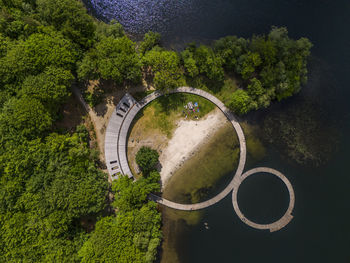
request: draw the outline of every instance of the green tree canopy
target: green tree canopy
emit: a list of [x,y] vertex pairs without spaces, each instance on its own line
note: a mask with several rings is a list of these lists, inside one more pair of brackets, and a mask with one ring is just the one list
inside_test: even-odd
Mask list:
[[101,21],[100,21],[97,23],[96,34],[99,42],[102,38],[109,37],[117,38],[125,36],[125,33],[123,28],[121,24],[120,24],[115,20],[111,20],[108,24]]
[[61,67],[67,69],[72,69],[77,59],[77,53],[71,43],[65,39],[62,35],[47,28],[42,28],[43,32],[32,34],[26,41],[19,41],[15,46],[14,44],[4,57],[0,59],[0,83],[7,84],[17,85],[24,80],[26,76],[32,75],[36,75],[44,71],[46,67],[50,66]]
[[6,152],[0,152],[0,190],[0,237],[1,251],[0,260],[4,262],[19,261],[51,262],[56,261],[63,262],[78,261],[77,251],[84,241],[85,231],[81,223],[86,216],[99,213],[105,209],[108,185],[105,174],[98,170],[94,164],[96,160],[87,146],[85,131],[71,135],[64,135],[52,134],[43,142],[39,139],[32,141],[24,141],[17,147],[11,146],[7,147]]
[[155,169],[156,164],[159,162],[158,157],[159,159],[159,155],[157,151],[148,147],[142,146],[139,150],[136,155],[136,162],[144,174],[148,174],[151,170]]
[[215,53],[219,55],[223,60],[223,64],[226,69],[230,71],[236,70],[237,72],[237,65],[239,57],[247,52],[248,48],[248,42],[246,39],[242,38],[238,38],[235,36],[228,36],[215,41],[214,45],[214,49]]
[[159,33],[155,33],[155,32],[150,31],[144,35],[144,38],[140,45],[138,49],[141,54],[145,54],[146,52],[151,50],[154,47],[160,44],[161,35]]
[[252,101],[252,108],[258,109],[258,108],[262,107],[266,108],[270,103],[270,98],[268,94],[263,88],[261,83],[258,79],[254,78],[253,78],[248,85],[247,88],[248,95],[251,97]]
[[146,177],[142,177],[134,182],[126,176],[119,176],[119,178],[112,183],[112,189],[115,194],[115,200],[113,206],[118,208],[119,211],[126,211],[142,207],[145,203],[148,195],[152,192],[160,192],[160,184],[159,186],[160,177],[159,172],[153,171]]
[[97,222],[96,227],[89,239],[83,246],[79,252],[79,256],[82,258],[82,262],[119,262],[152,263],[156,259],[157,249],[161,240],[161,234],[160,230],[161,218],[159,212],[157,212],[155,203],[150,202],[139,209],[118,213],[116,217],[106,217]]
[[235,112],[239,114],[245,114],[251,110],[252,108],[252,101],[251,97],[247,94],[247,92],[241,89],[239,89],[232,94],[232,97],[229,103],[229,107]]
[[172,51],[163,51],[165,50],[155,48],[145,54],[142,59],[143,67],[145,73],[148,77],[153,78],[154,85],[157,89],[166,90],[173,89],[180,86],[184,86],[185,82],[180,66],[180,59],[177,53]]
[[36,2],[39,15],[40,19],[48,25],[54,26],[58,31],[62,32],[62,34],[73,42],[79,44],[81,47],[88,48],[92,46],[94,40],[95,30],[95,26],[92,17],[88,15],[84,7],[82,2],[75,0],[37,0]]
[[126,81],[135,83],[140,81],[141,77],[141,69],[139,59],[135,49],[135,44],[128,38],[125,36],[118,38],[108,37],[101,39],[101,41],[97,43],[94,49],[90,50],[79,65],[78,76],[83,79],[96,78],[102,78],[108,80],[114,80],[116,84],[121,84]]
[[194,49],[193,57],[196,62],[197,68],[199,69],[199,73],[203,74],[209,78],[210,80],[219,81],[223,81],[224,77],[224,71],[222,66],[223,62],[223,61],[220,57],[216,56],[212,49],[209,47],[202,45],[198,46],[200,47]]
[[82,258],[82,262],[92,262],[96,261],[107,262],[150,262],[154,262],[161,239],[161,230],[160,232],[161,216],[157,210],[155,203],[146,199],[150,192],[160,192],[160,186],[159,182],[160,178],[159,172],[153,172],[147,177],[142,177],[134,182],[126,176],[120,176],[117,180],[113,181],[112,189],[115,194],[115,200],[113,204],[117,211],[116,217],[106,217],[97,222],[96,227],[79,252],[79,256]]
[[30,139],[35,137],[40,136],[51,127],[52,123],[52,119],[49,113],[41,103],[39,100],[32,98],[13,98],[8,101],[4,106],[2,111],[0,114],[0,134],[7,137],[15,135],[20,135]]
[[241,55],[238,60],[238,64],[237,69],[239,74],[240,73],[242,76],[242,78],[246,80],[250,78],[252,75],[257,69],[257,68],[262,62],[259,54],[257,53],[248,52],[248,53]]
[[250,48],[254,53],[258,53],[260,57],[262,60],[262,64],[265,66],[270,66],[276,63],[277,59],[277,49],[274,42],[269,39],[268,38],[267,40],[265,36],[254,36],[251,41]]
[[69,95],[69,87],[71,83],[74,78],[70,71],[62,68],[58,68],[50,66],[42,73],[38,75],[34,76],[28,76],[24,81],[22,85],[22,89],[20,91],[21,95],[40,100],[47,109],[50,109],[50,112],[55,113],[60,105],[65,102]]
[[196,61],[194,58],[194,54],[189,49],[185,49],[181,54],[185,70],[186,75],[187,75],[192,78],[197,76],[199,74],[199,70],[197,66]]
[[1,10],[0,15],[0,32],[6,36],[12,39],[19,39],[25,37],[27,37],[31,34],[36,32],[39,25],[40,27],[40,22],[36,19],[35,14],[35,1],[29,0],[30,1],[12,0],[2,0],[0,3]]

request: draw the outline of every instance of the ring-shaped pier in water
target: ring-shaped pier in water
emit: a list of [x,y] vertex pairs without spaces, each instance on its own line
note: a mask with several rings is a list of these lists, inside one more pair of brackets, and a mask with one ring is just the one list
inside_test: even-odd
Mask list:
[[[133,177],[127,160],[127,143],[128,133],[132,123],[138,112],[152,101],[164,95],[161,91],[156,91],[142,99],[139,103],[128,94],[125,95],[118,104],[111,117],[106,131],[105,144],[105,155],[107,167],[109,173],[113,180],[117,178],[119,173]],[[212,198],[206,201],[194,204],[182,204],[174,202],[152,194],[150,195],[150,199],[158,203],[175,209],[189,211],[202,209],[215,204],[224,198],[233,190],[238,189],[243,177],[242,175],[246,160],[246,143],[244,134],[240,125],[232,113],[221,101],[211,94],[202,90],[189,87],[180,87],[169,92],[170,93],[187,93],[197,95],[207,99],[216,105],[224,114],[231,123],[238,137],[240,145],[240,157],[235,175],[225,189]],[[248,222],[250,226],[259,229],[279,229],[286,225],[292,218],[288,221],[284,219],[282,222],[288,222],[280,228],[277,227],[281,219],[276,222],[276,228],[264,228],[246,219],[242,213],[239,215],[243,222]],[[234,204],[235,209],[240,212],[236,197]],[[236,191],[233,191],[233,198]],[[294,206],[294,197],[293,202],[292,210]],[[243,175],[248,176],[248,172]],[[289,181],[286,179],[290,185]]]
[[[240,177],[236,179],[234,187],[232,194],[232,201],[234,209],[236,213],[241,220],[243,222],[251,227],[258,229],[265,230],[269,230],[272,232],[279,230],[287,225],[293,218],[292,213],[294,206],[295,200],[295,196],[293,188],[291,184],[287,178],[283,174],[276,170],[271,168],[265,167],[259,167],[250,170],[246,172]],[[289,194],[289,204],[287,209],[284,215],[278,220],[272,223],[266,224],[259,224],[247,219],[241,211],[238,205],[237,196],[239,188],[242,182],[248,177],[257,173],[267,173],[272,174],[278,177],[286,186],[288,190]]]

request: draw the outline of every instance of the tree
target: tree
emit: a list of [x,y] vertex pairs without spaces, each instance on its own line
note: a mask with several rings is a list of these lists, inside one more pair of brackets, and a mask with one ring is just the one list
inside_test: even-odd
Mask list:
[[39,15],[42,21],[48,25],[52,25],[66,37],[74,42],[84,48],[88,48],[92,46],[94,40],[95,30],[95,26],[92,17],[87,14],[86,10],[81,2],[76,0],[37,0],[36,2]]
[[269,39],[268,38],[267,40],[265,36],[256,37],[256,36],[252,38],[250,46],[250,49],[254,52],[259,54],[262,60],[262,64],[265,66],[270,66],[276,63],[277,57],[277,50],[275,46],[275,43]]
[[4,106],[3,110],[0,115],[0,134],[8,136],[19,135],[23,136],[29,139],[32,139],[38,136],[40,136],[51,127],[52,123],[52,119],[48,111],[44,107],[41,102],[36,99],[32,98],[22,98],[18,99],[14,98],[8,101]]
[[95,49],[92,49],[87,52],[86,52],[84,57],[81,61],[77,63],[78,68],[77,69],[77,74],[79,79],[82,80],[92,80],[97,79],[101,77],[99,71],[98,65],[97,62],[98,58],[97,53]]
[[229,107],[237,113],[240,114],[245,114],[249,112],[252,108],[252,101],[250,97],[247,93],[247,92],[241,89],[239,89],[233,93],[230,101],[228,105],[229,105]]
[[5,152],[0,151],[0,189],[0,227],[1,261],[8,262],[16,261],[47,262],[57,261],[61,262],[78,261],[77,251],[87,237],[82,225],[83,218],[101,213],[106,205],[108,185],[106,175],[96,168],[94,156],[87,146],[86,135],[81,129],[73,135],[64,135],[52,134],[44,140],[38,139],[31,141],[22,140],[18,146],[9,143]]
[[185,82],[180,66],[180,59],[177,53],[172,51],[165,51],[161,49],[155,48],[145,54],[142,59],[143,69],[146,76],[153,79],[154,84],[157,89],[168,90],[176,88],[185,84]]
[[34,1],[15,1],[0,1],[1,10],[0,19],[0,32],[6,36],[12,39],[26,38],[33,33],[37,31],[37,27],[40,26],[40,22],[36,20],[35,13],[35,5]]
[[154,47],[160,44],[161,35],[160,34],[155,32],[150,31],[144,35],[144,39],[143,40],[140,44],[138,51],[143,55],[148,51],[149,51]]
[[104,22],[101,21],[97,22],[96,34],[98,41],[105,37],[110,37],[117,38],[125,36],[125,33],[123,28],[121,24],[120,24],[115,20],[111,20],[108,24]]
[[158,157],[159,159],[159,155],[157,151],[152,149],[148,147],[142,146],[136,155],[136,162],[144,174],[147,174],[154,169],[155,169],[156,164],[159,162]]
[[257,53],[253,53],[249,51],[249,52],[240,56],[238,60],[238,68],[237,66],[238,73],[242,75],[242,78],[246,80],[249,79],[256,70],[256,69],[262,62],[259,54]]
[[254,78],[249,82],[251,83],[247,86],[247,90],[248,94],[252,99],[252,107],[254,107],[256,109],[263,107],[266,108],[270,103],[270,99],[267,93],[263,88],[261,83],[258,79]]
[[81,262],[120,262],[151,263],[156,259],[157,249],[160,244],[161,238],[160,226],[161,222],[161,218],[160,214],[156,209],[156,203],[150,202],[138,210],[133,210],[121,213],[118,213],[116,217],[105,217],[98,221],[94,230],[79,252],[81,258]]
[[77,53],[74,47],[68,40],[64,39],[62,35],[49,28],[42,28],[42,32],[33,34],[28,39],[20,41],[9,49],[5,57],[0,59],[0,83],[14,85],[18,88],[19,84],[29,75],[36,75],[42,72],[50,65],[67,69],[72,69],[77,59]]
[[111,216],[105,217],[98,221],[94,230],[79,252],[82,262],[92,262],[96,261],[109,262],[154,262],[157,253],[157,249],[160,244],[162,234],[160,229],[161,225],[161,215],[157,210],[157,206],[154,202],[147,200],[148,193],[160,191],[160,183],[159,185],[160,176],[158,172],[151,172],[148,177],[142,177],[134,182],[126,176],[119,176],[117,180],[113,181],[112,189],[115,194],[115,200],[113,204],[117,211],[116,217]]
[[227,70],[232,71],[237,69],[238,58],[247,52],[248,42],[247,40],[242,38],[238,38],[235,36],[229,36],[222,38],[214,42],[214,50],[216,54],[220,56],[223,60],[223,65]]
[[128,211],[141,208],[145,204],[147,200],[148,195],[152,192],[160,192],[160,184],[159,186],[160,177],[159,172],[153,171],[146,177],[142,177],[134,182],[126,176],[120,176],[117,180],[113,181],[112,189],[115,194],[115,200],[112,205],[120,211]]
[[279,100],[289,97],[296,93],[300,90],[301,85],[306,83],[307,77],[307,69],[306,67],[307,59],[310,54],[310,50],[312,46],[311,42],[307,38],[302,38],[296,41],[289,38],[287,29],[283,27],[282,28],[272,27],[270,32],[268,38],[276,48],[276,54],[277,60],[271,73],[266,70],[262,73],[263,82],[272,83],[275,88],[275,97]]
[[181,54],[184,66],[186,72],[185,72],[188,76],[193,78],[199,74],[199,70],[196,64],[196,60],[193,58],[193,54],[189,49],[185,49]]
[[20,94],[28,97],[35,98],[41,101],[45,107],[51,111],[49,112],[55,113],[61,104],[64,103],[70,94],[68,90],[70,85],[74,78],[70,71],[62,68],[58,68],[50,66],[42,73],[38,75],[34,76],[29,76],[24,80]]
[[211,48],[203,45],[202,45],[195,49],[194,53],[194,57],[195,61],[200,73],[206,75],[210,80],[219,81],[223,81],[224,77],[224,71],[222,66],[222,62],[223,62],[221,58],[216,56]]
[[11,41],[0,33],[0,58],[6,55],[7,49],[8,51],[10,44],[11,46]]
[[139,59],[135,50],[135,44],[128,38],[125,36],[118,38],[108,37],[101,39],[101,41],[97,43],[94,49],[90,50],[79,65],[78,74],[80,78],[87,79],[92,76],[102,78],[108,80],[114,80],[117,85],[127,81],[134,83],[140,82],[141,76],[141,69]]

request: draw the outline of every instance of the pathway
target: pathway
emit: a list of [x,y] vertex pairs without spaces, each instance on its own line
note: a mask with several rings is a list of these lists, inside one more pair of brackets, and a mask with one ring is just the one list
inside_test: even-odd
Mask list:
[[[250,170],[245,173],[239,178],[234,185],[232,196],[232,200],[234,209],[238,216],[243,222],[252,227],[258,229],[267,229],[273,232],[279,230],[287,225],[291,221],[293,217],[291,214],[293,210],[295,201],[295,197],[293,188],[291,184],[287,178],[283,174],[278,171],[271,168],[263,167],[259,167]],[[247,177],[257,173],[268,173],[272,174],[276,176],[283,181],[287,188],[289,193],[289,205],[284,215],[277,221],[273,223],[267,224],[260,224],[253,222],[246,218],[239,208],[237,200],[237,194],[240,185]]]
[[[229,109],[218,99],[209,93],[202,90],[189,87],[180,87],[169,92],[170,93],[188,93],[197,95],[207,99],[213,103],[221,110],[231,123],[238,137],[240,145],[240,158],[236,172],[232,180],[222,192],[210,199],[201,203],[191,204],[182,204],[170,201],[161,197],[151,194],[149,198],[161,204],[175,209],[189,211],[202,209],[215,204],[224,198],[234,189],[233,194],[233,204],[235,210],[243,222],[257,229],[270,229],[270,231],[277,230],[286,225],[292,218],[291,213],[294,206],[294,193],[290,183],[281,173],[272,169],[270,172],[276,175],[286,183],[288,190],[291,188],[292,198],[290,198],[290,207],[288,208],[289,216],[285,216],[273,224],[265,225],[260,225],[246,219],[239,209],[236,196],[238,188],[243,180],[250,175],[268,168],[257,168],[249,171],[242,175],[246,160],[246,143],[243,131],[236,119]],[[107,128],[105,143],[105,154],[107,167],[112,178],[116,179],[120,173],[133,177],[127,160],[127,145],[128,133],[133,120],[141,109],[154,100],[164,95],[161,91],[156,91],[137,102],[128,94],[119,102],[112,116]],[[126,100],[130,107],[125,107]]]

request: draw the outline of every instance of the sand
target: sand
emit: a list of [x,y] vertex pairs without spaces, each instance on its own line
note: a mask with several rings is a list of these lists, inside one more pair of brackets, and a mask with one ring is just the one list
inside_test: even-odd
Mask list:
[[162,167],[160,172],[163,189],[174,172],[177,169],[187,160],[199,150],[200,146],[204,144],[210,137],[212,135],[227,122],[227,120],[223,113],[218,109],[216,109],[210,113],[203,119],[197,121],[193,120],[181,120],[177,123],[177,127],[172,137],[169,141],[167,147],[162,152],[159,159]]

